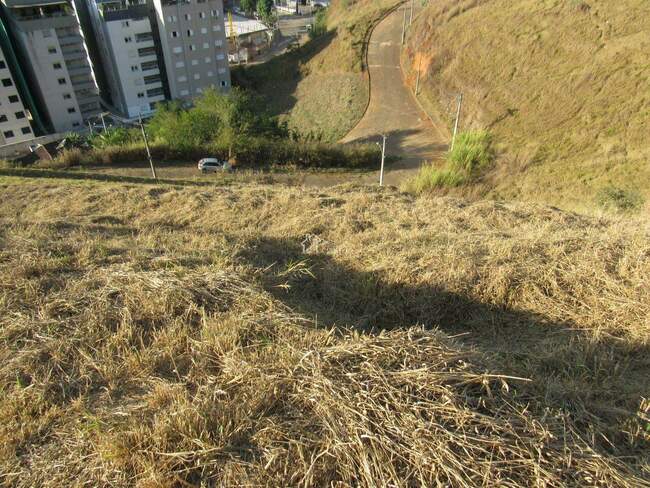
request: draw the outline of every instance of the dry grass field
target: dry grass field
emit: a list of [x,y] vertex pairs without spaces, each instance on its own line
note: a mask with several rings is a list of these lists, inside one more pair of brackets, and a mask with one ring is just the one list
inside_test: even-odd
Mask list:
[[591,218],[531,204],[473,203],[451,198],[414,197],[394,191],[343,186],[321,191],[254,184],[208,187],[2,177],[0,185],[0,483],[5,486],[339,486],[527,486],[648,487],[650,442],[650,228],[646,220]]
[[623,206],[631,206],[641,199],[650,200],[650,65],[647,60],[650,49],[650,4],[644,0],[568,0],[564,1],[512,0],[444,0],[431,2],[409,35],[405,59],[411,83],[415,83],[415,71],[420,65],[422,77],[422,101],[432,113],[441,114],[451,121],[458,92],[465,94],[461,128],[482,128],[493,132],[501,154],[498,163],[481,185],[476,185],[469,191],[492,197],[535,201],[583,210],[607,200],[613,189],[622,190]]

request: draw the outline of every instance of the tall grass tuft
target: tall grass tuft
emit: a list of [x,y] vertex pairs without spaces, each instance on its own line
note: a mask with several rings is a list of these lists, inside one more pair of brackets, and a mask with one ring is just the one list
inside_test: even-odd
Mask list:
[[447,153],[445,165],[439,167],[432,163],[422,166],[417,175],[405,184],[405,190],[417,193],[443,188],[453,188],[469,183],[477,179],[481,174],[494,161],[493,138],[489,132],[482,130],[464,132],[459,135],[452,150]]

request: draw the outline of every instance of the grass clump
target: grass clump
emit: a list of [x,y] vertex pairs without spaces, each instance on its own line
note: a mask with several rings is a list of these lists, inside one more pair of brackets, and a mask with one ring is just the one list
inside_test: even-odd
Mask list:
[[600,190],[597,194],[596,198],[597,202],[602,208],[622,212],[630,212],[638,209],[643,205],[644,201],[643,197],[637,192],[632,190],[628,190],[612,186],[608,186]]
[[459,134],[452,150],[447,153],[445,164],[441,167],[431,163],[422,166],[417,174],[405,184],[405,189],[418,193],[443,188],[452,188],[461,186],[476,180],[484,170],[488,168],[494,159],[493,140],[491,134],[486,131],[467,131]]

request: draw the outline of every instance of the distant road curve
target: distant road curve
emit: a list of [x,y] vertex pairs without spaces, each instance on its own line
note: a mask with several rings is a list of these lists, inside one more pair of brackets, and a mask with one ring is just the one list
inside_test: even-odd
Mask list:
[[388,134],[387,153],[392,156],[398,156],[400,161],[387,168],[385,180],[387,184],[398,184],[406,177],[415,173],[422,163],[439,157],[447,147],[443,132],[437,129],[416,103],[410,90],[404,83],[400,62],[402,29],[404,9],[409,10],[408,3],[390,14],[374,28],[368,47],[368,65],[371,86],[370,101],[367,111],[359,123],[340,142],[358,142],[381,141],[381,134]]

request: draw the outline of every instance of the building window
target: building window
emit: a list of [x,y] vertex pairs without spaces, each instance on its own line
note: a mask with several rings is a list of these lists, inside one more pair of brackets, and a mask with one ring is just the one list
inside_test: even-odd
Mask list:
[[211,9],[211,13],[212,17],[218,17],[218,10],[213,9],[212,11]]
[[173,23],[177,22],[177,17],[173,15],[172,15],[168,17],[168,22]]
[[2,84],[4,87],[8,87],[13,86],[13,83],[11,79],[9,78],[5,78],[3,79],[2,80]]
[[6,64],[5,61],[1,60],[0,61],[0,69],[4,69],[6,68]]
[[122,21],[122,24],[121,24],[123,28],[129,27],[130,24],[129,21]]
[[5,122],[8,120],[6,115],[2,114],[4,115],[0,115],[0,123]]
[[22,111],[18,111],[20,112],[15,112],[15,118],[17,119],[21,119],[25,118],[25,113]]
[[221,86],[224,87],[228,86],[227,85],[227,82],[224,80],[221,81]]
[[194,79],[197,80],[201,79],[200,78],[200,74],[199,73],[195,73],[194,75]]
[[217,54],[216,59],[218,60],[222,60],[224,59],[224,55],[220,53],[221,54]]
[[209,57],[205,57],[204,62],[207,64],[211,63],[211,58]]
[[207,28],[203,27],[202,29],[201,27],[201,34],[207,34],[208,30],[207,32]]
[[208,71],[207,74],[208,77],[213,77],[213,75],[214,75],[212,71]]
[[196,93],[201,94],[203,92],[202,88],[196,88]]
[[57,52],[57,51],[56,47],[51,46],[49,47],[48,48],[48,53],[51,54],[56,54]]
[[4,131],[4,136],[6,139],[13,138],[14,136],[14,134],[12,130],[7,130],[9,131]]
[[66,100],[71,99],[71,94],[67,93],[66,93],[64,94],[63,95],[63,99]]
[[61,63],[60,63],[56,62],[58,63],[53,63],[53,68],[56,70],[58,70],[62,68]]
[[171,33],[171,37],[173,38],[177,38],[178,36],[178,32],[176,31],[172,31]]
[[215,33],[216,32],[221,30],[221,26],[217,24],[216,24],[214,25],[213,25],[212,29]]
[[46,38],[52,37],[52,30],[50,29],[46,29],[42,31],[43,37]]
[[190,19],[191,21],[191,14],[188,13],[184,15],[185,20],[189,21]]
[[187,35],[188,37],[192,37],[193,35],[193,31],[192,29],[188,29],[187,31]]
[[73,107],[69,107],[67,110],[68,113],[75,113],[76,111],[77,110]]
[[203,47],[204,49],[208,49],[210,47],[209,43],[205,42],[207,43],[203,43]]
[[181,90],[180,93],[181,96],[185,96],[189,95],[189,90],[185,89],[183,90]]
[[19,97],[16,95],[10,95],[8,98],[9,102],[11,103],[15,103],[19,102]]
[[185,82],[187,81],[187,77],[183,75],[183,76],[178,77],[178,82]]
[[80,125],[80,123],[78,122],[73,122],[72,125],[74,127],[79,127]]
[[222,40],[216,40],[214,43],[216,47],[221,47],[223,43],[222,44]]
[[128,36],[124,38],[124,42],[127,43],[133,42],[132,41],[132,37]]
[[137,92],[137,97],[140,98],[144,98],[144,94],[143,92],[139,92],[138,94]]
[[196,51],[196,45],[192,44],[191,43],[189,47],[190,51]]
[[194,66],[198,65],[199,63],[199,61],[195,59],[191,61],[191,65]]
[[59,78],[58,80],[58,84],[61,85],[65,85],[66,83],[66,79],[64,78]]
[[219,68],[218,72],[220,73],[218,74],[224,74],[226,73],[226,69],[224,68]]
[[[200,20],[201,19],[205,19],[206,17],[205,11],[204,13],[203,11],[199,13]],[[201,3],[203,2],[198,2]]]
[[27,134],[31,133],[31,128],[29,127],[22,127],[21,130],[22,134]]
[[182,68],[186,65],[185,64],[183,61],[178,61],[175,63],[175,67],[178,68]]
[[175,47],[174,47],[172,51],[176,54],[179,54],[183,52],[183,48],[179,46]]
[[131,67],[131,71],[134,72],[138,71],[138,69],[139,69],[137,65],[132,65]]

